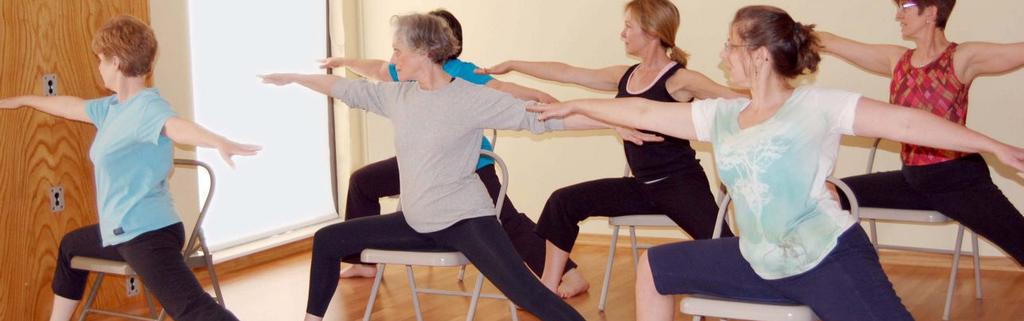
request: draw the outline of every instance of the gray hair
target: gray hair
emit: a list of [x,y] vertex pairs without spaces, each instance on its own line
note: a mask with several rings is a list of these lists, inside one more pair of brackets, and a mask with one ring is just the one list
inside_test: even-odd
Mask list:
[[453,32],[442,18],[426,14],[408,14],[410,15],[394,16],[391,21],[396,28],[395,37],[414,50],[423,50],[434,63],[442,63],[457,52],[460,48],[460,44]]

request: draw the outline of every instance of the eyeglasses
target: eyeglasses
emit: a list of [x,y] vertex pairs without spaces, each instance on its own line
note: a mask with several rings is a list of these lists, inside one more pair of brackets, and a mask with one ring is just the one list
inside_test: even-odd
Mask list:
[[912,1],[906,1],[904,2],[899,4],[899,8],[902,9],[909,9],[909,8],[918,6],[918,4],[916,2]]

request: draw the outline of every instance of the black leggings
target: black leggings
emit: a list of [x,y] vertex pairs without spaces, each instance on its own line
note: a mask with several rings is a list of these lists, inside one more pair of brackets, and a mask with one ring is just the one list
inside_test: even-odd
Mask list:
[[[351,175],[345,215],[347,220],[381,214],[380,197],[399,195],[400,190],[398,165],[395,157],[387,159],[364,166]],[[510,199],[506,197],[499,218],[505,232],[511,240],[515,250],[532,271],[538,275],[542,274],[545,257],[545,241],[535,231],[536,225],[529,217],[517,211]],[[489,165],[477,170],[478,175],[493,199],[496,200],[501,186],[493,165]],[[342,260],[347,263],[360,263],[358,254]],[[577,267],[574,261],[569,260],[564,268],[566,272]]]
[[[861,206],[921,210],[935,210],[959,222],[971,230],[991,241],[1016,260],[1019,264],[1024,265],[1024,217],[992,182],[986,162],[979,154],[972,154],[962,158],[941,163],[922,166],[906,166],[901,170],[850,177],[842,179],[852,190]],[[842,197],[843,208],[849,208],[846,198]]]
[[[648,184],[631,177],[594,180],[562,188],[552,193],[544,208],[538,224],[537,233],[568,253],[573,247],[579,232],[578,223],[592,216],[601,216],[612,217],[637,214],[665,214],[692,237],[696,239],[710,239],[713,233],[718,207],[702,169],[690,172],[681,172],[673,174],[661,180]],[[726,225],[722,231],[722,237],[734,236]]]
[[584,320],[577,312],[540,283],[521,262],[517,257],[508,254],[514,251],[509,238],[502,233],[498,222],[492,215],[462,220],[440,231],[429,233],[418,233],[409,226],[402,212],[359,218],[322,228],[315,234],[314,239],[307,307],[307,313],[320,317],[324,315],[338,284],[339,264],[342,258],[357,255],[367,248],[394,250],[452,250],[461,252],[500,290],[514,303],[544,320]]
[[76,256],[83,256],[110,260],[125,261],[141,278],[145,287],[152,293],[174,320],[188,321],[195,320],[239,320],[204,291],[191,270],[186,265],[181,254],[184,244],[184,227],[179,223],[164,228],[145,233],[127,242],[107,247],[102,246],[99,225],[86,226],[66,234],[61,241],[58,259],[52,287],[55,294],[73,300],[81,300],[87,280],[88,272],[71,268],[71,259]]

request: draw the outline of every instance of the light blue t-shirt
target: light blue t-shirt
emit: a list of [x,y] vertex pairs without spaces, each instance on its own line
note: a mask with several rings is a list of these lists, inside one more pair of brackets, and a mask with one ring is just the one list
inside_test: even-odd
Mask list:
[[[459,78],[471,83],[478,85],[485,85],[495,78],[487,74],[478,74],[474,72],[479,67],[472,63],[462,61],[458,59],[449,59],[443,66],[444,71],[453,77]],[[489,157],[484,156],[480,158],[476,168],[479,169],[491,165],[494,161]],[[397,70],[394,64],[389,64],[388,68],[391,77],[393,81],[399,81]],[[485,136],[480,147],[484,150],[493,151],[493,146]]]
[[693,121],[698,140],[712,142],[718,172],[734,201],[741,253],[758,275],[765,279],[779,279],[803,273],[817,266],[835,246],[840,235],[855,223],[855,219],[834,200],[825,185],[826,178],[832,174],[842,134],[852,135],[855,111],[860,95],[843,91],[800,86],[771,118],[751,127],[740,129],[738,115],[751,102],[747,99],[719,99],[695,101],[692,106]]
[[167,120],[176,115],[156,89],[145,89],[123,103],[118,103],[117,95],[86,101],[86,113],[97,128],[97,133],[90,149],[90,158],[94,165],[100,230],[104,246],[116,245],[130,240],[144,233],[162,228],[180,222],[169,193],[167,180],[173,164],[173,142],[161,132]]

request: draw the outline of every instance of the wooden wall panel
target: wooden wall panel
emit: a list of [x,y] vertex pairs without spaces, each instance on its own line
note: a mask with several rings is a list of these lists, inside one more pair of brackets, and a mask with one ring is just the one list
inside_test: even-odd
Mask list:
[[[50,288],[60,239],[66,233],[79,227],[97,222],[95,191],[88,151],[95,133],[93,125],[58,118],[28,109],[0,112],[0,243],[0,320],[44,320],[48,318],[53,295]],[[90,49],[92,34],[111,17],[127,13],[149,22],[148,0],[65,1],[61,0],[0,0],[0,97],[42,93],[41,76],[50,73],[57,73],[59,94],[91,98],[110,95],[102,86],[96,66],[98,61]],[[123,281],[109,277],[98,305],[114,306],[127,302]],[[64,187],[66,206],[63,212],[51,213],[48,189],[56,184]]]

